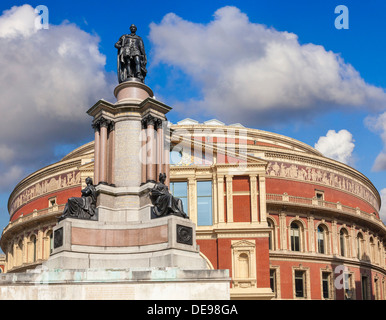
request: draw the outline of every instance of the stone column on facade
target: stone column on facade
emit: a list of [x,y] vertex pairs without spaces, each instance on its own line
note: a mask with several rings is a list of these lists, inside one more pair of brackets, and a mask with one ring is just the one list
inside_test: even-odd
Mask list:
[[334,255],[338,255],[338,239],[337,226],[337,222],[338,221],[334,220],[332,222],[332,254]]
[[228,223],[232,223],[233,221],[233,188],[232,184],[233,176],[231,175],[226,175],[226,189],[227,207],[227,221]]
[[93,124],[95,140],[94,143],[94,180],[93,182],[95,185],[99,183],[100,167],[100,129],[99,124],[95,123]]
[[287,230],[286,221],[286,213],[283,209],[279,214],[279,223],[280,241],[280,249],[283,250],[287,250],[287,243],[286,228]]
[[260,173],[258,177],[259,183],[259,195],[260,205],[259,209],[260,215],[260,222],[266,222],[266,218],[267,214],[266,209],[267,209],[266,204],[266,185],[265,180],[266,182],[265,176],[261,174]]
[[355,235],[355,225],[352,225],[350,229],[350,243],[351,251],[350,249],[351,254],[351,258],[355,258],[357,257],[356,244],[357,243]]
[[193,177],[188,177],[188,194],[189,212],[189,216],[190,220],[197,224],[197,188],[196,179]]
[[366,230],[364,234],[365,245],[364,246],[365,250],[364,250],[367,257],[367,260],[371,261],[371,255],[370,244],[369,237],[370,239],[369,230]]
[[213,198],[213,209],[214,213],[213,218],[214,216],[213,223],[215,225],[217,225],[219,221],[218,206],[218,195],[217,186],[217,176],[215,172],[214,171],[212,178],[212,184],[213,192],[212,190]]
[[218,202],[218,222],[220,223],[224,223],[225,221],[225,210],[224,201],[225,197],[224,192],[224,176],[220,175],[218,175],[217,178],[217,182]]
[[37,252],[37,260],[43,260],[44,258],[44,254],[43,249],[44,251],[43,244],[44,243],[43,236],[43,232],[41,228],[38,229],[37,240],[37,244],[36,248]]
[[22,253],[21,251],[22,257],[22,264],[27,263],[27,257],[28,259],[27,254],[28,244],[28,240],[26,236],[27,235],[23,235],[22,246]]
[[106,119],[101,119],[100,126],[100,174],[99,183],[107,184],[107,161],[108,157],[107,142],[108,122]]
[[257,190],[257,175],[251,175],[249,176],[250,180],[250,193],[251,213],[251,223],[258,222],[259,218],[258,215],[259,211],[258,204],[258,196],[259,194]]
[[312,213],[307,216],[308,232],[308,240],[309,244],[308,248],[310,252],[314,252],[316,251],[315,246],[315,227],[313,213]]

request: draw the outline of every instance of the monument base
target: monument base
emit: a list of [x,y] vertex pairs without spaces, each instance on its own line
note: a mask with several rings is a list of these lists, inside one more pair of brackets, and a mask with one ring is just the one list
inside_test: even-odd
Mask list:
[[135,222],[131,221],[121,222],[91,221],[68,218],[60,221],[54,229],[54,249],[49,259],[43,263],[43,266],[52,269],[120,268],[140,267],[144,268],[159,267],[175,267],[204,270],[208,268],[206,261],[200,254],[195,237],[195,225],[190,220],[172,215],[155,219],[149,219],[151,210],[150,206],[143,209],[146,219]]
[[56,269],[50,270],[43,267],[42,269],[30,270],[25,273],[3,274],[0,279],[0,300],[7,300],[226,300],[230,299],[229,275],[228,270],[190,270],[178,268],[140,268],[118,269],[76,269],[70,270]]

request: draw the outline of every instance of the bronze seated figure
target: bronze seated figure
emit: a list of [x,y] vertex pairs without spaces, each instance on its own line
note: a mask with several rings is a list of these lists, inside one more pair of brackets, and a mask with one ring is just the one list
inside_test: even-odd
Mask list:
[[58,222],[66,218],[74,218],[92,220],[96,220],[96,200],[97,196],[95,187],[91,178],[89,176],[85,181],[87,185],[81,192],[82,196],[80,197],[75,197],[69,198],[61,216],[58,218]]
[[160,217],[170,215],[174,215],[179,216],[184,218],[188,218],[187,214],[184,211],[183,207],[182,200],[173,196],[169,191],[167,186],[164,183],[166,179],[166,173],[160,173],[159,178],[159,183],[156,183],[152,190],[150,192],[150,198],[154,206],[152,211],[154,217]]

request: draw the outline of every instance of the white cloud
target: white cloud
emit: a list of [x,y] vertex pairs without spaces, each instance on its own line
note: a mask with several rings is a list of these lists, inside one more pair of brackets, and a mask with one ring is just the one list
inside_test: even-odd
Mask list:
[[12,38],[21,35],[27,37],[38,31],[35,28],[35,15],[31,13],[34,9],[28,5],[24,5],[20,7],[15,6],[10,9],[3,12],[0,21],[0,38]]
[[380,191],[381,200],[381,204],[382,202],[381,208],[379,212],[380,218],[383,222],[385,225],[386,223],[386,188],[385,188]]
[[329,130],[325,136],[320,137],[318,141],[315,145],[315,148],[319,151],[325,156],[341,162],[347,164],[352,164],[353,159],[352,154],[355,146],[352,134],[348,130],[343,129],[338,132],[334,130]]
[[[99,38],[83,31],[74,24],[66,23],[59,25],[50,25],[49,29],[35,30],[35,19],[37,15],[31,6],[23,5],[4,12],[0,17],[0,95],[1,99],[0,108],[1,119],[0,134],[1,139],[0,152],[7,152],[0,157],[0,172],[8,172],[5,180],[0,179],[0,191],[12,187],[17,180],[12,183],[11,178],[20,176],[20,168],[34,170],[52,161],[55,146],[59,143],[73,143],[82,139],[88,134],[92,135],[91,119],[85,112],[100,98],[110,99],[112,95],[112,80],[105,70],[106,57],[98,51]],[[11,162],[14,167],[8,168]]]
[[376,116],[369,116],[365,119],[365,123],[367,127],[371,130],[380,134],[383,141],[384,146],[384,150],[379,153],[374,162],[372,169],[374,171],[381,171],[386,170],[386,112]]
[[264,124],[267,120],[280,121],[284,118],[314,114],[329,108],[344,107],[360,107],[364,106],[375,109],[383,107],[386,101],[386,95],[383,89],[366,84],[357,71],[349,64],[345,63],[339,55],[325,50],[322,46],[311,44],[300,44],[296,34],[278,31],[260,24],[250,22],[247,16],[235,7],[223,7],[215,12],[213,20],[207,24],[194,23],[184,20],[173,13],[167,14],[159,24],[151,23],[150,39],[153,44],[153,55],[156,63],[165,63],[179,68],[192,78],[202,91],[202,99],[182,102],[185,112],[206,112],[216,116],[221,116],[221,120],[238,121],[252,125]]

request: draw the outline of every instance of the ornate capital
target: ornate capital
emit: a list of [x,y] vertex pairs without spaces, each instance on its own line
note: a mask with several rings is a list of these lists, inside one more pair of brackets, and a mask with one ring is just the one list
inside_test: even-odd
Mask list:
[[155,130],[158,128],[162,128],[162,120],[159,118],[155,117],[150,114],[149,114],[143,118],[141,122],[142,126],[142,128],[146,128],[149,126],[153,126]]
[[115,122],[111,120],[104,118],[105,117],[101,117],[99,118],[93,122],[92,127],[95,131],[100,131],[101,128],[104,127],[111,131],[115,129]]

